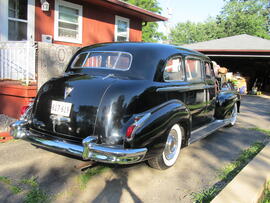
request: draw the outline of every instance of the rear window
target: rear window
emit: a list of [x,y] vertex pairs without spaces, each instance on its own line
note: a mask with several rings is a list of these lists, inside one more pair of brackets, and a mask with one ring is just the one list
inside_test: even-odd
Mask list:
[[72,64],[72,68],[94,68],[111,69],[124,70],[128,70],[130,67],[132,60],[132,56],[130,53],[122,52],[91,52],[87,53],[85,52],[77,56]]

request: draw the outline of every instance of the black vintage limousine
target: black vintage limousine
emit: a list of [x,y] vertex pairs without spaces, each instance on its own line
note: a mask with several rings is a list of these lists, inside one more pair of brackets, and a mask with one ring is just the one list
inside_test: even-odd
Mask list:
[[235,124],[240,105],[240,99],[234,91],[219,91],[210,59],[201,53],[176,46],[148,43],[105,43],[82,48],[74,55],[67,67],[65,72],[61,77],[53,78],[41,87],[35,100],[29,107],[21,119],[11,125],[11,133],[14,138],[26,140],[35,145],[79,157],[84,160],[91,160],[100,162],[122,164],[130,164],[147,160],[150,166],[159,169],[165,169],[174,165],[179,155],[181,148],[207,135],[224,126],[231,126]]

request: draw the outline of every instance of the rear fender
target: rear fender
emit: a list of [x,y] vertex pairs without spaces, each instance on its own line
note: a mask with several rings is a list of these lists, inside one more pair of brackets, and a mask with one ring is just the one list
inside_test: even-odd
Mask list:
[[[171,100],[166,102],[143,113],[144,114],[150,113],[150,115],[146,121],[141,125],[139,129],[137,129],[132,140],[128,141],[126,139],[125,143],[126,147],[136,148],[141,147],[145,147],[149,150],[146,156],[146,159],[154,156],[161,152],[164,148],[167,138],[168,132],[172,126],[176,123],[181,124],[185,129],[185,136],[183,139],[185,146],[190,135],[190,126],[191,120],[190,113],[186,106],[182,102],[178,100]],[[137,116],[139,115],[134,115],[133,120]]]

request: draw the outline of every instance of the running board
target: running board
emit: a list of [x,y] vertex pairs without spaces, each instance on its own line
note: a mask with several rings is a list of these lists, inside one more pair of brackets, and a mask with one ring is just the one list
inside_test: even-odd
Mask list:
[[231,122],[230,119],[227,119],[223,120],[216,120],[202,127],[191,132],[191,135],[188,144],[191,144],[195,142],[204,138],[210,134],[214,132],[220,128],[221,128],[227,125]]

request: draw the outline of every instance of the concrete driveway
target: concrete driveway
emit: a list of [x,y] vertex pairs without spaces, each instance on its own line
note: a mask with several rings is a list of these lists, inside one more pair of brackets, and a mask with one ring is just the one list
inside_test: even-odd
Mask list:
[[[130,166],[108,166],[110,169],[92,177],[84,189],[80,188],[78,178],[81,172],[73,166],[79,163],[79,161],[36,148],[29,144],[22,141],[14,141],[0,145],[0,176],[6,176],[13,180],[20,180],[24,178],[37,177],[40,187],[49,194],[54,196],[53,202],[151,202],[155,201],[164,202],[192,202],[191,194],[198,192],[216,183],[217,179],[217,171],[224,167],[224,165],[236,159],[241,151],[257,141],[264,141],[267,137],[259,132],[248,129],[256,126],[257,127],[270,130],[270,97],[244,96],[242,100],[241,113],[238,118],[236,126],[232,128],[224,128],[202,140],[195,143],[183,149],[175,166],[165,171],[154,170],[143,163]],[[24,193],[13,194],[6,185],[0,182],[0,202],[21,202]]]

